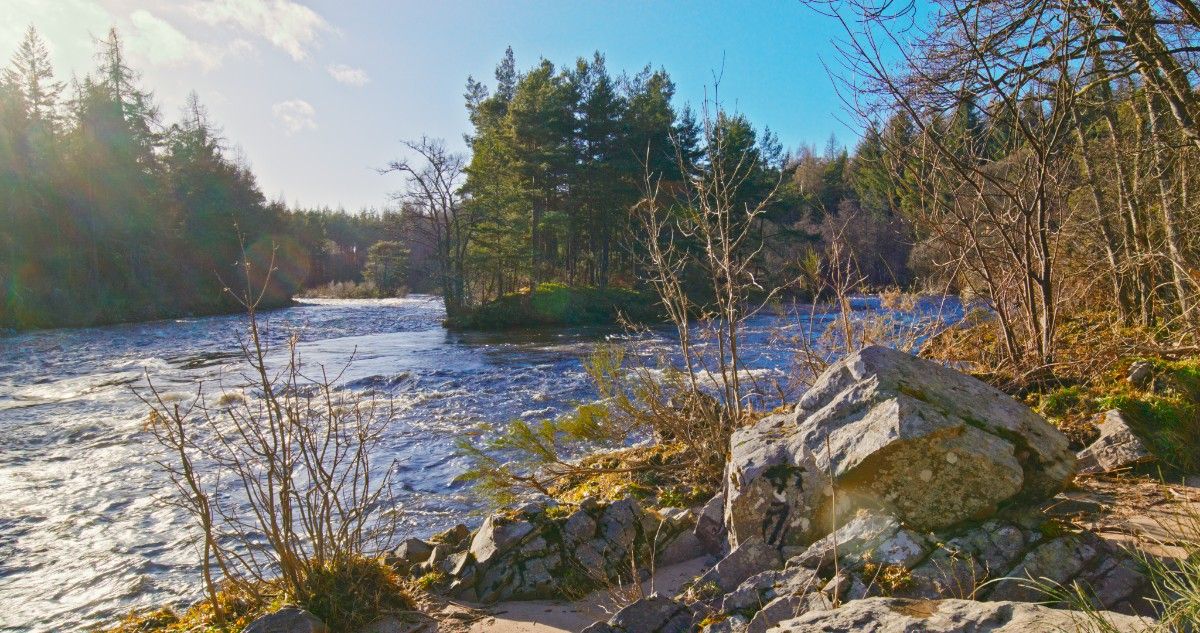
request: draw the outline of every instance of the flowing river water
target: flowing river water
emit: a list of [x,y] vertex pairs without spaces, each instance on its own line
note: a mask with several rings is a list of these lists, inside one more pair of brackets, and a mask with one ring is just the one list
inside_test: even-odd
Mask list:
[[[165,502],[174,491],[155,461],[159,448],[144,426],[148,410],[134,392],[149,376],[163,393],[192,394],[198,381],[215,382],[234,368],[244,316],[217,316],[95,328],[41,331],[0,337],[0,631],[76,631],[114,620],[132,608],[175,604],[198,597],[199,581],[194,527],[185,513]],[[674,336],[668,330],[632,335],[609,329],[582,328],[494,333],[454,333],[441,328],[442,306],[433,296],[383,300],[310,300],[262,316],[275,340],[299,331],[304,362],[339,367],[353,357],[342,386],[387,395],[399,406],[399,416],[389,429],[376,461],[393,463],[406,530],[424,536],[461,522],[476,523],[482,502],[455,479],[467,466],[455,450],[455,440],[487,422],[501,429],[507,420],[549,418],[595,396],[581,363],[595,344],[610,340],[647,359],[674,349]],[[742,348],[748,365],[766,380],[785,381],[801,338],[833,316],[799,311],[799,316],[760,316],[749,322]],[[948,316],[939,301],[919,307],[915,314]],[[878,301],[860,300],[854,306],[865,313],[879,311]]]

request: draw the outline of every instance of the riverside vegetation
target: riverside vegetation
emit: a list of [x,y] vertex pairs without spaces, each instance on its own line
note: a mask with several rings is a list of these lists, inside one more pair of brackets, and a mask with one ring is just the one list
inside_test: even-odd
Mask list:
[[[426,138],[387,169],[405,176],[404,209],[429,237],[433,273],[453,320],[515,304],[575,301],[571,286],[632,286],[651,293],[680,342],[673,355],[642,361],[602,349],[588,365],[602,399],[565,418],[513,425],[510,432],[461,448],[475,463],[468,475],[512,507],[495,512],[480,527],[390,546],[384,482],[368,478],[370,445],[387,413],[334,391],[328,378],[302,383],[295,355],[276,384],[255,341],[246,345],[253,397],[187,408],[154,400],[153,428],[178,457],[167,460],[201,529],[208,598],[184,615],[132,615],[124,630],[203,626],[235,631],[253,617],[299,619],[296,610],[267,612],[293,601],[338,629],[353,630],[380,615],[414,619],[426,594],[485,602],[611,590],[624,608],[590,631],[840,631],[863,624],[963,631],[946,623],[1004,620],[1005,630],[1193,630],[1200,605],[1195,522],[1174,521],[1158,542],[1145,538],[1123,551],[1099,528],[1109,510],[1083,493],[1136,490],[1151,473],[1159,510],[1195,492],[1175,482],[1197,474],[1200,268],[1195,153],[1200,147],[1193,53],[1200,12],[1189,2],[933,2],[925,14],[902,2],[807,2],[845,28],[836,50],[848,98],[867,130],[854,155],[783,157],[775,140],[714,99],[697,114],[673,111],[666,73],[644,72],[613,86],[599,55],[561,71],[546,61],[521,74],[506,55],[493,93],[470,81],[467,103],[475,126],[469,160]],[[833,305],[785,385],[768,384],[743,362],[741,338],[746,320],[802,292]],[[962,294],[977,308],[956,324],[930,317],[900,323],[851,311],[850,297],[887,281]],[[642,596],[640,581],[656,568],[702,550],[716,562],[676,596]],[[242,470],[252,515],[210,497],[192,474],[207,451],[210,462]],[[265,533],[268,543],[248,558],[241,542],[248,526]],[[326,470],[323,447],[344,458]],[[880,347],[879,342],[909,348],[925,359]],[[621,451],[583,456],[596,447]]]

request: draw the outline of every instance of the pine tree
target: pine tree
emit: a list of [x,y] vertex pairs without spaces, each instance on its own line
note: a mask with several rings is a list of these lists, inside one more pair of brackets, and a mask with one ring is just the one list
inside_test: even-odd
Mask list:
[[59,99],[64,87],[62,83],[55,80],[53,69],[48,50],[33,25],[29,25],[12,59],[11,64],[3,73],[3,82],[16,86],[23,100],[27,115],[31,121],[45,126],[52,131],[59,125]]

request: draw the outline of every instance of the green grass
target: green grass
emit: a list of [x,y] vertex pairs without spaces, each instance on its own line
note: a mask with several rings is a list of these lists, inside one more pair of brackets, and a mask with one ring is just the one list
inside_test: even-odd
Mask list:
[[643,293],[621,288],[570,287],[557,283],[542,283],[531,292],[511,293],[459,316],[447,320],[447,326],[456,329],[497,330],[530,327],[615,324],[619,315],[633,322],[653,322],[662,320],[653,298]]
[[1121,411],[1136,434],[1146,442],[1149,449],[1167,466],[1186,472],[1200,472],[1200,359],[1189,359],[1182,361],[1154,361],[1154,385],[1147,389],[1126,388],[1098,398],[1097,403],[1101,410],[1116,409]]

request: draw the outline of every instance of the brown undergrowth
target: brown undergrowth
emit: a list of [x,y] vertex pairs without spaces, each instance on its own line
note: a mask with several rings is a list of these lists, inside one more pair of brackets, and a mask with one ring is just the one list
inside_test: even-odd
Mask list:
[[[1168,472],[1191,473],[1200,472],[1200,350],[1174,346],[1154,332],[1141,328],[1114,325],[1111,315],[1085,313],[1063,319],[1059,331],[1055,364],[1026,369],[1003,363],[995,322],[982,310],[968,314],[961,323],[932,338],[921,354],[958,366],[1019,399],[1046,417],[1069,437],[1074,448],[1081,449],[1097,437],[1096,423],[1101,413],[1115,408],[1123,413],[1126,420]],[[1151,377],[1143,384],[1134,384],[1127,378],[1132,363],[1146,361],[1152,366]]]
[[305,578],[305,598],[294,596],[279,582],[260,583],[250,590],[233,583],[224,584],[216,594],[222,616],[217,618],[211,600],[203,600],[183,609],[164,608],[133,611],[112,627],[98,629],[103,633],[191,633],[197,631],[212,633],[238,633],[257,618],[289,604],[295,604],[314,614],[337,631],[355,631],[382,616],[411,617],[417,604],[413,596],[421,593],[380,560],[360,558],[338,568],[317,570]]

